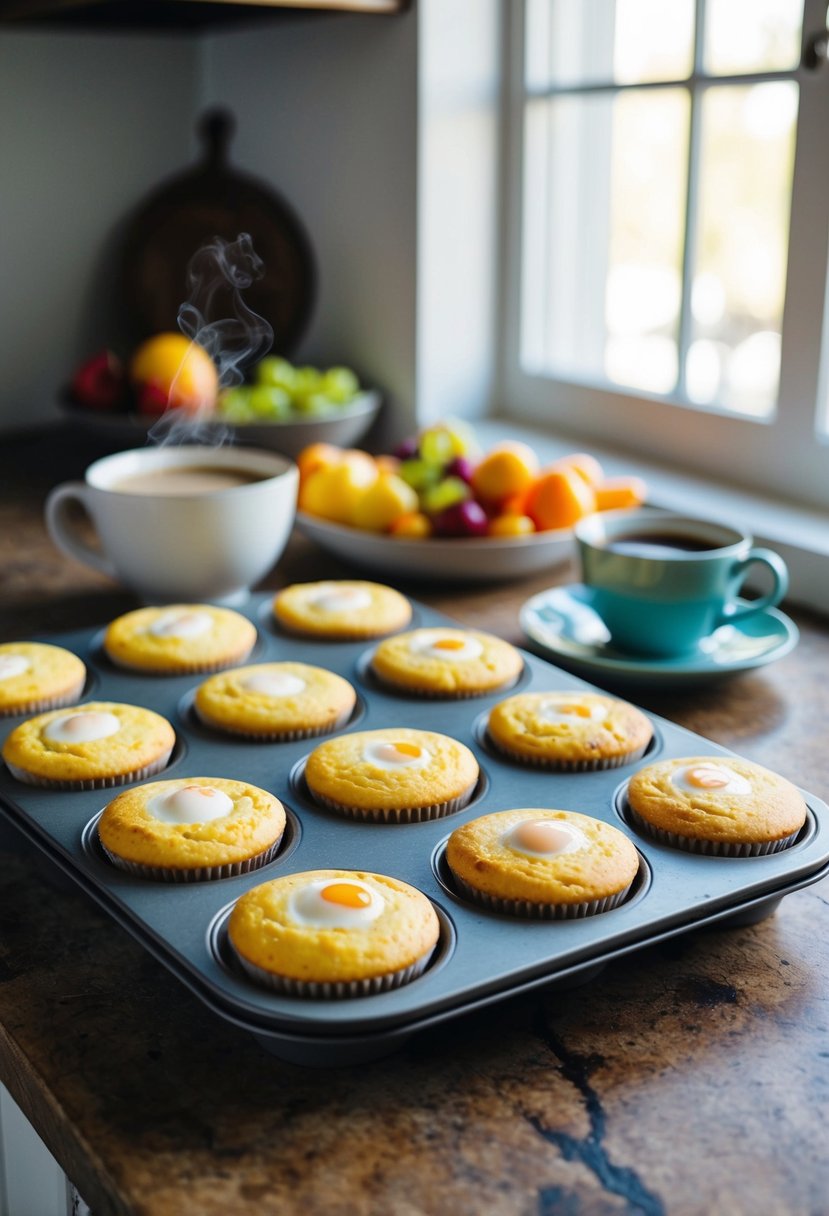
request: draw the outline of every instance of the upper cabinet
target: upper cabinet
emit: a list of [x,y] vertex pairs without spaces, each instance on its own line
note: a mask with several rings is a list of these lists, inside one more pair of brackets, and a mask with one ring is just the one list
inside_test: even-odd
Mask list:
[[0,23],[8,24],[111,28],[176,29],[183,30],[227,26],[253,19],[262,19],[293,10],[328,12],[340,11],[373,14],[395,14],[408,7],[408,0],[0,0]]

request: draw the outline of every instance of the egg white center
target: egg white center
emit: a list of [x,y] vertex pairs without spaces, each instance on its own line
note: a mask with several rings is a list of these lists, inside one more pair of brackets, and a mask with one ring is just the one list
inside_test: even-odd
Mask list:
[[335,613],[340,612],[361,610],[369,607],[372,601],[371,596],[367,590],[363,588],[337,587],[333,585],[321,588],[311,597],[310,602],[314,607],[322,611]]
[[[383,895],[361,880],[349,878],[317,880],[292,892],[288,902],[288,914],[296,924],[313,928],[355,929],[367,927],[381,915],[385,906]],[[342,901],[345,895],[348,902]]]
[[208,613],[197,611],[188,612],[170,612],[163,614],[154,620],[146,631],[154,636],[165,638],[190,639],[202,635],[211,629],[213,622],[211,617]]
[[31,668],[31,662],[24,655],[13,654],[0,655],[0,680],[8,679],[22,674]]
[[544,820],[525,820],[510,827],[501,838],[501,844],[508,849],[526,856],[547,859],[577,851],[585,847],[588,843],[587,839],[580,829],[571,824],[560,821]]
[[482,643],[474,638],[460,635],[432,631],[414,635],[409,641],[410,653],[449,662],[468,661],[479,657],[483,651]]
[[70,714],[52,720],[44,727],[43,736],[47,739],[55,742],[74,743],[84,743],[98,740],[111,736],[120,730],[121,724],[118,718],[109,712],[91,711]]
[[306,687],[306,681],[292,673],[271,671],[254,673],[246,677],[241,683],[241,687],[246,691],[260,694],[270,697],[285,697],[299,695]]
[[374,742],[367,744],[363,751],[362,759],[367,762],[384,771],[395,771],[403,769],[422,769],[430,763],[432,756],[428,749],[419,744],[412,744],[407,741]]
[[702,763],[674,771],[670,778],[671,782],[676,788],[691,794],[736,795],[741,796],[750,794],[752,789],[751,784],[748,780],[725,765],[709,763]]
[[193,825],[208,822],[228,815],[233,809],[233,801],[225,792],[210,786],[194,785],[183,785],[156,795],[147,801],[145,809],[154,818],[161,822],[172,825]]

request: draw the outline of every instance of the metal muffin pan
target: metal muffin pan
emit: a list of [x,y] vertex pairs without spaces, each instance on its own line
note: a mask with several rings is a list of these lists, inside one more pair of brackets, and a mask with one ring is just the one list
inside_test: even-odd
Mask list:
[[[388,1052],[418,1030],[532,987],[585,981],[613,957],[703,924],[724,921],[748,923],[770,913],[783,895],[818,880],[829,866],[829,806],[807,793],[808,820],[793,847],[771,856],[735,859],[699,856],[662,846],[634,830],[625,819],[625,788],[630,774],[658,757],[735,754],[652,714],[654,741],[643,758],[633,764],[596,772],[557,773],[512,763],[486,741],[486,713],[497,701],[515,691],[594,688],[536,656],[523,652],[524,671],[512,689],[460,701],[423,698],[384,689],[370,674],[365,661],[377,642],[326,642],[286,635],[271,619],[271,596],[254,598],[245,611],[260,631],[251,662],[298,660],[327,668],[349,679],[359,693],[355,712],[343,732],[405,725],[443,732],[469,745],[481,765],[481,779],[469,806],[447,818],[416,824],[371,824],[343,818],[315,804],[304,782],[304,762],[320,739],[261,744],[218,734],[194,719],[192,692],[206,676],[151,676],[117,669],[101,651],[101,629],[72,632],[47,639],[80,655],[91,674],[82,699],[126,702],[154,709],[172,721],[178,740],[168,769],[154,777],[221,777],[243,779],[274,792],[288,810],[288,829],[276,859],[252,874],[210,882],[161,883],[135,878],[109,864],[98,843],[94,823],[116,791],[50,791],[20,784],[0,765],[0,807],[16,826],[221,1017],[252,1032],[267,1049],[296,1062],[322,1065],[352,1063]],[[322,1001],[280,995],[251,983],[234,960],[226,939],[226,922],[234,901],[248,889],[278,875],[321,868],[365,870],[401,878],[431,898],[441,921],[441,939],[426,973],[400,989],[368,997]],[[444,857],[446,839],[455,827],[482,814],[523,806],[575,810],[607,821],[628,834],[640,853],[640,869],[628,899],[615,910],[580,919],[528,921],[487,912],[456,893]],[[424,606],[413,605],[415,625],[458,625]],[[29,714],[4,719],[2,737]]]

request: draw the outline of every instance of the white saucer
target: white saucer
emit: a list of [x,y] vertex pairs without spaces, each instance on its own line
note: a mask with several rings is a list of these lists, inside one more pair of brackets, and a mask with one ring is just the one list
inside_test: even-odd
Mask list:
[[696,654],[668,659],[639,657],[614,649],[606,627],[592,606],[592,590],[580,583],[548,589],[531,598],[520,609],[520,622],[525,634],[545,656],[582,674],[604,673],[640,683],[703,682],[755,668],[779,659],[792,650],[799,638],[797,627],[783,612],[773,608],[763,610],[738,624],[721,626],[702,641]]

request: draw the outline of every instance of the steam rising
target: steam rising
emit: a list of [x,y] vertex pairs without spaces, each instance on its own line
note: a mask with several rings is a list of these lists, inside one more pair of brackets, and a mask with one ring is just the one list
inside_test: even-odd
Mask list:
[[[240,293],[265,274],[264,262],[255,253],[250,235],[242,232],[233,242],[217,236],[193,255],[187,268],[187,299],[178,310],[178,327],[184,335],[205,349],[217,366],[220,391],[243,382],[245,365],[262,358],[271,348],[274,333],[268,321],[251,310]],[[232,429],[214,418],[211,402],[204,402],[195,412],[169,407],[149,432],[150,441],[162,444],[204,443],[219,446],[232,440]],[[172,399],[175,392],[175,379],[169,392]]]

